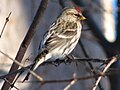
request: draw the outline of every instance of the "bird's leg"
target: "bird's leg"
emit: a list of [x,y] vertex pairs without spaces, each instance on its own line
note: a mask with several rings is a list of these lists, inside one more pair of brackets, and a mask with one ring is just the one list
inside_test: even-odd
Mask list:
[[78,66],[78,64],[76,60],[76,57],[73,55],[66,55],[66,60],[64,61],[68,64],[72,62],[75,62],[76,66]]
[[53,65],[57,67],[58,66],[61,64],[61,60],[59,58],[52,62]]
[[66,55],[65,62],[65,64],[69,64],[74,60],[74,56],[72,55]]

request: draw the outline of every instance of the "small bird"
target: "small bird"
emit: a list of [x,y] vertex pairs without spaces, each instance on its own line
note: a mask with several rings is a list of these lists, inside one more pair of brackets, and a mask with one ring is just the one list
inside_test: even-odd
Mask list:
[[[65,8],[63,11],[56,20],[50,27],[46,34],[45,34],[43,39],[42,39],[40,52],[39,53],[37,57],[35,58],[33,66],[32,65],[31,70],[36,70],[39,65],[49,59],[55,60],[57,59],[61,60],[59,59],[63,59],[67,56],[66,55],[70,54],[77,44],[80,38],[82,26],[81,23],[81,21],[86,19],[82,14],[81,10],[77,8]],[[30,73],[28,73],[27,75],[27,79],[28,77]]]

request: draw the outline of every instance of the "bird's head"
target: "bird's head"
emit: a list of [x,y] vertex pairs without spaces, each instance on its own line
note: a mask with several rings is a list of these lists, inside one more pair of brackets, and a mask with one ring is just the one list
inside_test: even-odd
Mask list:
[[68,20],[75,21],[79,21],[87,19],[82,15],[82,14],[81,10],[78,8],[65,8],[62,13],[62,15],[63,19]]

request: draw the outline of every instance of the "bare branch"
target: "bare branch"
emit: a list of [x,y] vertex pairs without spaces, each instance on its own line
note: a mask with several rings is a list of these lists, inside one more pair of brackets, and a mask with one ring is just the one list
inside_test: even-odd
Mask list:
[[73,79],[74,78],[63,90],[67,90],[73,85],[77,82],[76,75],[75,73],[74,75]]
[[11,87],[13,87],[17,90],[19,90],[17,87],[12,85],[13,84],[6,79],[3,79],[11,85]]
[[[78,41],[80,42],[78,42],[81,47],[82,50],[86,58],[89,58],[89,55],[88,55],[86,50],[81,40]],[[97,74],[91,62],[88,62],[88,64],[90,68],[92,73],[95,75]],[[99,86],[100,89],[102,87],[100,83]],[[97,80],[97,78],[94,79]]]
[[[110,74],[105,74],[107,73],[103,74],[100,74],[88,76],[80,77],[73,78],[69,79],[59,80],[46,80],[42,81],[42,82],[38,80],[39,81],[26,81],[23,83],[41,83],[43,86],[43,84],[56,83],[61,83],[70,82],[76,79],[77,81],[82,80],[86,80],[91,79],[96,77],[96,78],[100,76],[104,76],[102,77],[107,76]],[[20,83],[22,83],[22,81],[17,81]]]
[[[96,90],[98,84],[102,77],[105,76],[112,75],[110,74],[116,74],[116,72],[114,73],[113,72],[112,70],[116,71],[115,70],[116,69],[110,69],[110,71],[106,73],[105,73],[112,64],[118,60],[120,60],[120,54],[118,55],[114,55],[116,56],[111,57],[111,61],[110,58],[107,60],[105,61],[108,61],[104,64],[106,64],[106,66],[101,73],[91,76],[80,77],[70,78],[72,79],[60,80],[44,80],[42,79],[41,81],[41,77],[32,71],[28,69],[30,66],[24,67],[22,64],[15,60],[10,57],[6,54],[1,51],[0,52],[1,53],[7,57],[11,60],[15,62],[17,64],[22,67],[22,68],[18,70],[15,72],[15,71],[12,73],[2,76],[0,76],[0,79],[2,79],[11,75],[25,70],[29,71],[32,75],[38,79],[40,81],[34,81],[36,82],[40,82],[42,86],[43,85],[49,83],[57,83],[55,82],[61,83],[65,82],[69,82],[71,83],[67,86],[66,86],[65,90],[66,90],[70,87],[76,82],[79,80],[83,80],[95,78],[99,77],[97,81],[96,80],[95,88],[94,86],[93,90]],[[18,88],[16,87],[15,87],[13,83],[9,82],[6,78],[5,81],[9,83],[11,87]],[[54,65],[52,64],[53,62],[52,60],[51,63],[49,61],[48,64],[43,64],[41,65],[46,65],[50,64]],[[118,74],[119,70],[120,72],[120,69],[119,69],[116,70]],[[20,80],[19,82],[21,82]],[[34,82],[33,80],[32,82]]]
[[69,84],[62,90],[67,90],[73,85],[77,82],[77,79],[75,79],[71,81],[70,84]]
[[[34,76],[41,81],[43,81],[43,78],[38,75],[33,71],[32,71],[29,69],[25,67],[24,66],[24,65],[17,61],[18,60],[13,59],[6,54],[1,51],[0,52],[1,53],[7,57],[18,65],[22,68],[26,70],[32,74]],[[28,67],[29,67],[29,66],[28,65]]]
[[[120,55],[117,55],[107,59],[107,58],[106,59],[93,59],[93,58],[88,59],[87,57],[86,59],[75,58],[74,60],[68,60],[66,61],[66,60],[60,60],[58,61],[58,60],[55,60],[55,61],[47,61],[41,64],[40,66],[45,66],[45,65],[55,65],[56,66],[56,64],[57,64],[57,66],[60,65],[60,64],[65,63],[66,64],[66,63],[72,63],[72,62],[95,62],[95,63],[104,63],[104,64],[107,64],[108,62],[110,62],[111,59],[114,57],[116,57],[118,61],[120,58],[117,58],[117,57],[120,57]],[[6,75],[0,76],[0,79],[6,78],[14,74],[16,74],[23,71],[26,70],[25,68],[27,68],[27,69],[30,68],[32,64],[30,65],[25,67],[23,66],[24,65],[18,62],[19,62],[11,58],[10,56],[9,56],[0,50],[0,53],[2,53],[5,56],[19,65],[19,66],[24,67],[18,70],[15,71],[13,71]],[[110,72],[114,71],[119,72],[120,70],[119,69],[110,69]],[[58,64],[57,63],[58,63]]]
[[[106,66],[101,73],[102,76],[103,73],[104,76],[104,74],[112,64],[118,60],[119,57],[120,59],[120,57],[119,55],[117,59],[117,55],[116,57],[113,57],[113,58]],[[99,83],[102,78],[103,77],[101,76],[97,79],[97,80],[95,84],[95,85],[92,90],[96,90],[97,87]]]
[[[39,7],[33,21],[29,29],[27,34],[26,34],[25,38],[21,44],[17,54],[15,58],[15,60],[18,60],[16,61],[21,62],[28,47],[32,39],[33,35],[34,35],[36,30],[41,18],[42,17],[45,10],[47,6],[49,0],[42,0],[40,3]],[[19,66],[14,62],[12,65],[11,69],[10,69],[9,73],[13,71],[16,71],[17,70]],[[9,83],[5,82],[3,85],[1,90],[8,90],[10,86]],[[9,78],[7,78],[10,82],[14,82],[13,81],[16,76],[17,75],[13,75]],[[29,69],[28,71],[30,71]]]
[[11,11],[6,19],[5,23],[0,34],[0,39],[2,35],[5,28],[5,27],[9,21],[9,18],[12,12]]

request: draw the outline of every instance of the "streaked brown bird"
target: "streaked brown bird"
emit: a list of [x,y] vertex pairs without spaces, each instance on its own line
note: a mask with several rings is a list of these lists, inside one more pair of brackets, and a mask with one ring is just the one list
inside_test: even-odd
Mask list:
[[[81,26],[81,21],[85,19],[85,18],[82,14],[80,9],[76,8],[65,8],[63,11],[56,20],[50,27],[46,34],[45,34],[43,39],[42,40],[41,45],[41,49],[37,57],[35,58],[33,66],[32,65],[31,70],[36,70],[39,65],[45,61],[49,59],[55,60],[57,59],[61,60],[59,59],[63,59],[67,56],[66,55],[70,54],[77,44],[80,38],[81,34],[82,24]],[[28,73],[27,76],[28,77],[30,73]]]

